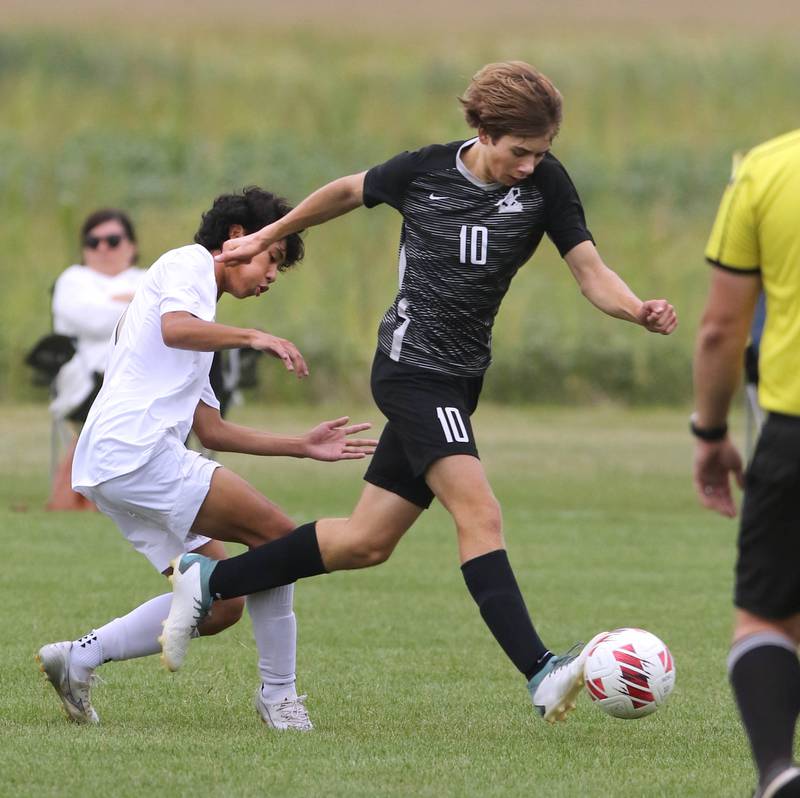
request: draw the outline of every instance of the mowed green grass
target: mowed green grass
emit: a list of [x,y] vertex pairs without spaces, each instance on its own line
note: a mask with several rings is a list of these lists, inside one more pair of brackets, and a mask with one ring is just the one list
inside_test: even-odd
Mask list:
[[[557,651],[602,629],[626,624],[647,627],[669,643],[677,665],[677,688],[666,708],[640,721],[616,721],[600,713],[584,695],[566,725],[551,728],[533,715],[523,681],[489,636],[461,580],[450,520],[439,506],[424,515],[388,563],[374,570],[321,577],[300,584],[295,595],[299,627],[299,688],[307,694],[316,731],[310,735],[272,734],[259,723],[250,702],[257,681],[255,648],[248,619],[217,638],[196,641],[180,674],[164,672],[157,657],[105,665],[94,699],[103,724],[95,729],[69,725],[32,658],[42,643],[74,637],[166,589],[166,584],[101,515],[46,514],[39,509],[46,489],[47,423],[43,407],[6,409],[0,422],[3,439],[17,456],[3,460],[0,537],[6,562],[2,570],[4,665],[0,703],[4,795],[73,796],[278,796],[734,796],[746,794],[754,776],[725,677],[735,525],[699,510],[690,489],[691,448],[682,411],[631,411],[615,408],[509,410],[488,406],[474,418],[485,464],[504,510],[508,549],[542,638]],[[300,520],[347,512],[359,492],[362,466],[236,457],[223,458]],[[249,407],[235,411],[235,419],[280,430],[299,430],[343,410]],[[380,422],[376,411],[368,408],[356,416]]]

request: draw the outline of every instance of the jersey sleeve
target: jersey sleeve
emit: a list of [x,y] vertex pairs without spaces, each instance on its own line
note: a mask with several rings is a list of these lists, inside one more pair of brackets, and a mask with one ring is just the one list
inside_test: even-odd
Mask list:
[[363,197],[364,205],[369,208],[385,203],[399,210],[407,188],[415,175],[420,157],[419,151],[411,152],[406,151],[379,165],[373,167],[367,171],[364,182]]
[[752,183],[746,158],[734,175],[724,191],[705,251],[705,257],[710,263],[724,268],[742,272],[757,272],[760,268],[760,252],[752,196]]
[[213,259],[210,263],[200,254],[175,251],[174,257],[164,263],[159,310],[160,315],[176,311],[186,311],[198,318],[207,321],[214,321],[216,309],[216,283],[213,276]]
[[212,387],[210,381],[210,377],[207,379],[200,397],[200,401],[212,408],[219,410],[220,408],[220,404]]
[[594,241],[586,223],[583,207],[576,189],[563,165],[554,157],[548,154],[547,158],[548,166],[547,170],[548,178],[542,187],[545,191],[546,213],[545,230],[562,257],[578,244],[584,241]]

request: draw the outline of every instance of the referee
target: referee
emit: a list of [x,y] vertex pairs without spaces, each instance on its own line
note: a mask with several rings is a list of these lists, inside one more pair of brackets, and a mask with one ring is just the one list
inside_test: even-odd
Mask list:
[[[757,146],[741,161],[724,193],[705,253],[713,267],[710,288],[696,343],[694,373],[696,409],[690,424],[696,440],[694,482],[701,504],[731,518],[737,514],[729,480],[732,475],[744,490],[735,579],[735,630],[728,665],[730,679],[759,774],[758,798],[800,796],[800,768],[793,765],[793,739],[800,706],[800,664],[796,653],[800,638],[800,397],[800,129]],[[767,314],[760,349],[759,403],[769,413],[745,477],[741,457],[728,436],[726,421],[730,402],[740,378],[742,355],[762,285],[766,296]]]
[[664,299],[641,301],[601,259],[587,226],[579,196],[564,167],[549,150],[561,124],[561,95],[548,78],[523,61],[489,64],[476,74],[460,101],[474,137],[400,154],[369,170],[335,180],[312,194],[280,222],[235,242],[227,241],[219,260],[234,266],[287,235],[364,206],[390,205],[402,215],[398,259],[399,291],[380,323],[371,381],[374,400],[388,420],[366,477],[366,485],[350,519],[322,519],[294,530],[279,547],[267,546],[212,570],[213,563],[184,557],[176,568],[173,607],[164,632],[164,658],[177,667],[182,659],[194,624],[194,605],[210,606],[210,597],[238,595],[325,572],[375,565],[387,559],[402,536],[436,497],[454,518],[464,581],[492,635],[525,679],[535,708],[548,721],[564,720],[583,684],[584,649],[560,656],[552,654],[535,630],[505,551],[500,508],[479,459],[471,422],[490,360],[492,324],[514,275],[533,254],[545,234],[554,242],[585,297],[603,312],[660,334],[670,334],[677,324],[674,308]]

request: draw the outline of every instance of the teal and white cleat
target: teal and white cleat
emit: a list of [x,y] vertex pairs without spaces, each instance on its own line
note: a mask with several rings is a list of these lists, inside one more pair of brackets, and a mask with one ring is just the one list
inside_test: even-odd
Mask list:
[[35,656],[42,671],[60,698],[69,720],[83,724],[99,724],[99,718],[91,703],[91,681],[82,682],[70,677],[70,662],[73,643],[69,641],[65,641],[44,645]]
[[584,685],[584,667],[588,654],[596,640],[605,633],[598,634],[586,645],[577,643],[563,655],[553,655],[544,666],[528,683],[528,687],[534,707],[544,719],[550,723],[566,720],[567,713],[575,709],[577,697]]
[[779,772],[770,779],[768,783],[758,788],[754,794],[754,798],[792,798],[792,796],[800,796],[800,767],[794,766],[790,766]]
[[173,588],[173,595],[169,614],[163,625],[163,633],[159,638],[162,648],[162,662],[171,671],[177,671],[181,666],[186,655],[190,639],[196,635],[197,626],[210,612],[212,599],[209,589],[209,578],[218,562],[196,553],[187,553],[172,561],[173,574],[169,577]]
[[291,698],[275,703],[268,703],[264,698],[260,685],[255,694],[255,707],[262,721],[268,726],[277,730],[289,730],[305,732],[312,731],[314,727],[310,720],[305,704],[307,696],[303,695]]

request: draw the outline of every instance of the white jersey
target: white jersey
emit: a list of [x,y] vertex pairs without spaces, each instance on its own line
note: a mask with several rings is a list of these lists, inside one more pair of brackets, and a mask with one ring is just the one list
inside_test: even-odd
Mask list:
[[54,285],[52,307],[54,332],[76,338],[76,352],[72,359],[63,366],[56,378],[55,391],[56,397],[51,406],[51,411],[58,417],[66,416],[85,399],[95,387],[94,374],[105,372],[109,337],[117,321],[127,306],[127,301],[114,300],[115,296],[133,294],[145,273],[142,269],[131,267],[116,275],[106,275],[86,266],[72,265],[61,274]]
[[161,316],[167,312],[186,311],[204,321],[215,321],[217,289],[212,255],[201,245],[189,245],[166,253],[147,271],[120,325],[115,343],[112,339],[103,386],[91,409],[78,441],[73,467],[73,487],[92,486],[131,472],[145,464],[157,452],[166,435],[184,441],[190,432],[195,410],[200,401],[215,408],[220,407],[208,380],[213,353],[170,348],[162,341]]

